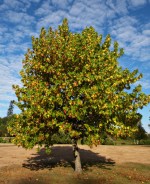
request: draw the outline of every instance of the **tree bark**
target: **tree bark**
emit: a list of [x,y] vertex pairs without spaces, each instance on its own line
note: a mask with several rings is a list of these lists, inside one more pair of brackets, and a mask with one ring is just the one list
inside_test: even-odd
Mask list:
[[77,145],[77,141],[75,140],[74,139],[73,150],[75,161],[75,172],[80,173],[82,172],[81,162],[80,157],[79,149]]

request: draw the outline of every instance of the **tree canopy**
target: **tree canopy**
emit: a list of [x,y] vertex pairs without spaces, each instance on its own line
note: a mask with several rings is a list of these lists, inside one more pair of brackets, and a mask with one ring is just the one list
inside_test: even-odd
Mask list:
[[118,60],[123,54],[123,49],[120,49],[117,42],[112,43],[110,35],[107,35],[105,39],[95,31],[93,27],[85,28],[81,33],[74,33],[69,30],[68,22],[65,18],[63,22],[55,31],[51,27],[47,30],[42,28],[38,38],[32,37],[32,48],[28,50],[23,61],[23,67],[20,73],[23,86],[13,85],[18,101],[15,103],[21,111],[10,125],[9,130],[13,136],[15,134],[14,142],[26,148],[32,148],[35,144],[48,146],[51,145],[51,138],[54,133],[62,131],[70,135],[72,139],[77,140],[85,137],[89,140],[90,144],[99,144],[101,141],[101,134],[105,132],[110,135],[121,137],[130,135],[135,130],[135,126],[141,116],[137,112],[139,108],[142,108],[150,102],[150,96],[143,93],[141,84],[133,88],[133,84],[141,78],[143,74],[139,74],[138,70],[130,71],[119,66]]

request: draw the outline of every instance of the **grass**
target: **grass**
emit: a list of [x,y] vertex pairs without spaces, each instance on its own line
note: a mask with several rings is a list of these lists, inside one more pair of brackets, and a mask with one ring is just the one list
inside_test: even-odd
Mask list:
[[109,164],[105,165],[103,164],[93,165],[88,167],[88,166],[83,168],[83,173],[81,174],[76,174],[71,166],[58,166],[49,169],[31,170],[23,167],[17,168],[18,166],[10,168],[5,167],[3,170],[4,171],[0,170],[0,183],[6,182],[4,183],[19,184],[57,184],[61,183],[62,184],[142,184],[140,183],[146,184],[150,184],[150,165],[131,163],[127,163],[125,164],[115,165]]

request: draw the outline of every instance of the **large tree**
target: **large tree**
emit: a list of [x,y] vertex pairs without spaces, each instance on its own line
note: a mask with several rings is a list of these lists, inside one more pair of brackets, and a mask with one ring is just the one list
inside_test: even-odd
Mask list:
[[80,33],[73,33],[69,30],[67,18],[61,24],[56,31],[51,28],[47,31],[42,27],[39,38],[32,37],[32,48],[28,50],[23,61],[23,68],[20,73],[23,86],[14,85],[13,87],[18,98],[16,105],[20,108],[21,112],[10,125],[9,130],[12,135],[16,135],[13,142],[26,148],[32,148],[36,145],[44,145],[49,148],[52,143],[51,139],[52,135],[60,131],[67,133],[73,139],[73,144],[75,160],[75,170],[81,173],[81,168],[80,157],[78,149],[77,141],[86,137],[89,143],[97,145],[101,142],[101,135],[105,132],[110,135],[117,136],[129,136],[135,129],[135,127],[140,118],[137,110],[150,102],[150,97],[141,92],[141,86],[139,85],[129,92],[130,86],[143,76],[138,74],[138,70],[131,72],[127,69],[122,69],[118,63],[118,59],[123,55],[123,49],[119,49],[117,41],[111,46],[111,38],[108,34],[103,42],[102,35],[98,35],[93,27],[86,28]]

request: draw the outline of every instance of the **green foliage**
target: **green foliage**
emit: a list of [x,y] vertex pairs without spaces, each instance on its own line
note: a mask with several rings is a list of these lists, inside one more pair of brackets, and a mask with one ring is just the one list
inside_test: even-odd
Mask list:
[[8,123],[13,117],[13,112],[14,104],[13,106],[14,102],[15,101],[11,101],[8,109],[7,116],[2,118],[0,118],[0,137],[7,137],[11,135],[8,133],[7,127],[9,123]]
[[18,101],[16,104],[22,112],[10,123],[9,130],[12,135],[15,135],[14,143],[21,145],[26,148],[32,148],[35,144],[50,146],[53,142],[51,137],[61,131],[69,135],[71,139],[81,139],[86,138],[90,144],[99,144],[101,141],[101,135],[105,132],[110,135],[121,137],[129,136],[135,130],[135,126],[141,116],[137,112],[137,110],[150,102],[150,96],[144,94],[140,85],[136,86],[129,94],[130,85],[134,83],[143,76],[139,74],[137,69],[131,72],[127,69],[123,70],[118,63],[118,59],[123,55],[123,49],[119,49],[118,43],[116,41],[111,48],[111,38],[108,34],[102,43],[102,35],[98,35],[93,27],[86,28],[80,33],[73,33],[69,31],[68,23],[65,18],[63,22],[54,32],[51,27],[47,32],[43,27],[38,38],[32,37],[32,49],[28,49],[23,62],[23,68],[20,73],[23,86],[13,85]]
[[0,143],[11,143],[12,137],[0,137]]
[[[110,136],[105,133],[107,132],[104,132],[102,133],[100,139],[101,137],[100,141],[102,142],[99,142],[99,144],[104,145],[115,145],[115,140]],[[90,145],[91,145],[91,140],[86,137],[85,137],[81,140],[81,144]]]
[[71,144],[72,142],[72,141],[68,135],[63,133],[64,132],[60,132],[55,134],[52,136],[52,143],[55,144]]
[[138,144],[143,145],[150,145],[150,139],[144,139],[139,141],[141,142]]
[[0,143],[6,143],[7,141],[0,137]]
[[10,122],[13,122],[14,118],[16,115],[15,114],[13,115],[1,118],[0,119],[0,137],[10,137],[10,135],[7,128],[8,128],[8,125],[10,125]]
[[9,134],[7,130],[8,122],[10,119],[10,117],[3,117],[5,118],[0,118],[0,137],[5,137],[9,136]]
[[105,140],[103,144],[106,145],[115,145],[115,143],[112,139],[108,138],[106,139]]

